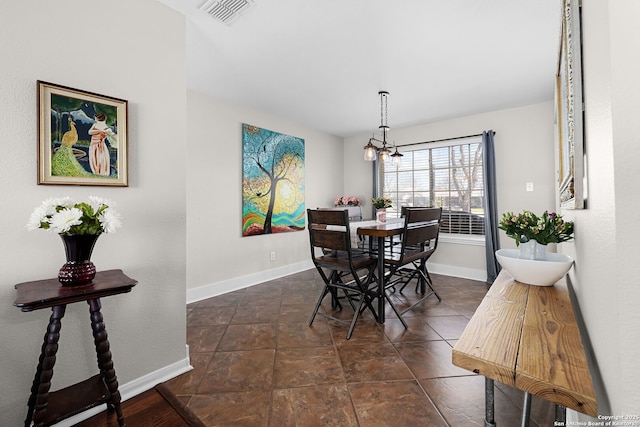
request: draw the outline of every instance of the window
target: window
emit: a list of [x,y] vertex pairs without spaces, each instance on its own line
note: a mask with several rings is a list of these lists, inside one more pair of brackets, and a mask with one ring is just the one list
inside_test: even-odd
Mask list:
[[388,214],[398,216],[402,206],[427,206],[442,207],[443,211],[441,228],[441,232],[454,235],[479,236],[484,235],[484,204],[482,140],[479,136],[438,143],[429,143],[407,146],[400,152],[404,155],[396,168],[391,162],[385,164],[379,163],[379,193],[393,200],[393,205]]

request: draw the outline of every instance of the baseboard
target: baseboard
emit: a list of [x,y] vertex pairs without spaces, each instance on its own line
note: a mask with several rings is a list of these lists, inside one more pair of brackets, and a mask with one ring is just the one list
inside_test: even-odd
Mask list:
[[[206,285],[196,288],[186,290],[186,300],[187,304],[199,301],[251,286],[310,269],[314,268],[313,264],[310,260],[285,266],[227,280]],[[467,268],[442,264],[436,264],[429,262],[428,267],[429,271],[433,273],[485,282],[487,275],[485,270]]]
[[[181,374],[189,371],[193,369],[190,363],[188,346],[186,346],[186,357],[183,359],[145,375],[125,384],[120,385],[118,389],[121,395],[121,401],[125,401],[152,388],[158,384],[169,380]],[[103,404],[66,419],[55,425],[55,427],[70,427],[99,413],[106,410],[106,404]]]
[[315,267],[312,262],[309,260],[284,266],[247,275],[190,289],[186,290],[186,300],[187,304],[213,297],[268,281],[310,269]]
[[432,273],[461,278],[486,282],[487,277],[487,273],[485,270],[468,268],[450,265],[443,264],[439,264],[428,262],[427,266],[428,270]]

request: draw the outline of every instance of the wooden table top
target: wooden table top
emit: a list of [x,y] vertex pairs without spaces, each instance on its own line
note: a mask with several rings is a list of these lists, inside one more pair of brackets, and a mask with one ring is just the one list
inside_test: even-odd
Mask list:
[[483,300],[452,351],[453,364],[550,401],[592,416],[597,416],[597,404],[584,349],[566,283],[564,279],[549,287],[525,285],[515,281],[510,274],[503,269]]
[[98,298],[128,292],[136,285],[137,281],[128,277],[120,270],[99,271],[91,283],[81,286],[62,286],[57,278],[41,280],[16,284],[17,297],[13,304],[23,311],[29,311]]
[[[400,234],[403,232],[404,222],[398,219],[399,220],[393,220],[383,223],[376,222],[375,224],[365,225],[357,227],[357,234],[370,236],[377,237],[388,237]],[[353,225],[357,225],[357,223],[353,223]]]

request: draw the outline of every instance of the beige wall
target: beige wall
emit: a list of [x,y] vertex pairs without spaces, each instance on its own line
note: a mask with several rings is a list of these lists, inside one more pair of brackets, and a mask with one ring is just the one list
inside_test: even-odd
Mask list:
[[[587,157],[588,209],[572,211],[563,210],[563,214],[575,221],[575,242],[563,244],[563,250],[575,258],[576,264],[570,275],[587,329],[594,360],[594,378],[600,414],[638,415],[640,407],[640,372],[637,368],[637,361],[640,356],[640,299],[638,250],[635,240],[639,231],[638,218],[640,202],[637,196],[640,153],[636,123],[640,105],[637,95],[640,91],[640,59],[635,53],[640,43],[637,19],[640,14],[640,4],[633,0],[583,0],[583,69],[585,112],[585,140]],[[589,420],[585,415],[580,419]]]
[[[223,102],[189,90],[188,94],[189,140],[187,175],[187,288],[187,299],[191,301],[222,293],[311,267],[308,235],[306,231],[247,237],[242,237],[242,122],[305,139],[305,179],[306,207],[330,206],[335,198],[342,193],[343,178],[342,167],[343,160],[342,139],[257,111]],[[276,261],[270,261],[270,251],[276,251]]]
[[[24,226],[32,209],[46,197],[70,195],[79,199],[94,194],[117,200],[125,225],[116,234],[100,237],[93,258],[99,269],[120,268],[140,282],[131,294],[104,299],[103,306],[120,384],[143,382],[146,375],[165,369],[167,374],[185,364],[185,287],[188,299],[220,293],[308,267],[308,238],[306,232],[241,238],[241,123],[245,122],[306,139],[306,206],[328,206],[338,194],[352,194],[367,200],[371,194],[371,165],[360,159],[368,134],[343,140],[267,114],[218,101],[185,89],[184,18],[151,0],[101,2],[74,0],[51,2],[30,0],[4,3],[0,21],[0,131],[3,154],[0,158],[2,206],[0,213],[0,298],[0,360],[4,380],[0,383],[0,425],[19,425],[26,414],[26,401],[49,312],[22,313],[13,306],[15,283],[54,276],[64,260],[60,239],[45,232],[26,232]],[[634,363],[640,353],[639,267],[635,242],[638,207],[636,170],[640,157],[634,125],[638,111],[639,67],[636,51],[640,41],[634,20],[640,13],[636,0],[584,0],[584,67],[589,190],[588,210],[561,212],[576,222],[576,240],[560,248],[577,259],[571,276],[590,337],[597,369],[596,382],[602,413],[635,414],[640,406],[639,375]],[[130,100],[130,188],[36,186],[36,123],[35,82],[39,79]],[[496,130],[499,212],[553,209],[553,104],[545,103],[393,130],[397,144]],[[94,372],[94,359],[86,306],[70,306],[64,321],[54,389],[76,381]],[[465,247],[465,261],[460,261],[460,248],[443,245],[434,261],[445,268],[474,274],[485,266],[481,247]],[[533,181],[535,192],[524,192],[524,183]],[[101,24],[115,30],[102,36]],[[269,261],[269,252],[276,250],[277,261]],[[101,23],[95,24],[96,11],[100,11]],[[503,236],[503,247],[514,244]]]
[[[41,230],[29,232],[24,227],[33,209],[47,197],[68,196],[83,200],[91,194],[116,200],[125,224],[115,234],[100,236],[92,258],[99,270],[119,268],[140,282],[131,293],[102,299],[103,311],[120,384],[143,383],[145,375],[177,365],[187,367],[185,340],[185,216],[186,102],[184,17],[152,0],[98,2],[94,0],[61,0],[56,2],[27,0],[17,2],[3,2],[0,15],[0,171],[0,272],[0,371],[0,426],[22,426],[27,409],[26,404],[50,310],[23,313],[13,306],[16,283],[53,277],[64,262],[64,251],[59,237]],[[129,100],[129,148],[130,186],[126,188],[56,186],[36,186],[36,148],[37,134],[36,83],[38,79]],[[62,324],[60,347],[53,380],[53,390],[83,379],[97,372],[87,303],[70,305]]]
[[[554,159],[553,102],[546,102],[537,104],[403,128],[392,128],[390,138],[400,145],[408,143],[434,140],[474,134],[491,129],[495,131],[495,150],[497,169],[498,212],[529,210],[540,212],[554,209]],[[442,242],[431,259],[432,271],[480,280],[486,280],[486,266],[484,246],[470,245]],[[364,146],[371,134],[345,138],[345,193],[359,196],[367,202],[364,208],[365,214],[371,216],[372,164],[362,160]],[[513,241],[501,233],[501,247],[516,247]],[[525,192],[525,182],[534,182],[534,192]]]

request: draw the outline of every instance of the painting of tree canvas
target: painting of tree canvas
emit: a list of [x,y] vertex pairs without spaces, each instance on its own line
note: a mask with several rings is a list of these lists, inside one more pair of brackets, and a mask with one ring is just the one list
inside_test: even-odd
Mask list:
[[305,230],[304,180],[304,139],[298,138],[243,123],[242,133],[243,153],[243,236],[248,236]]

